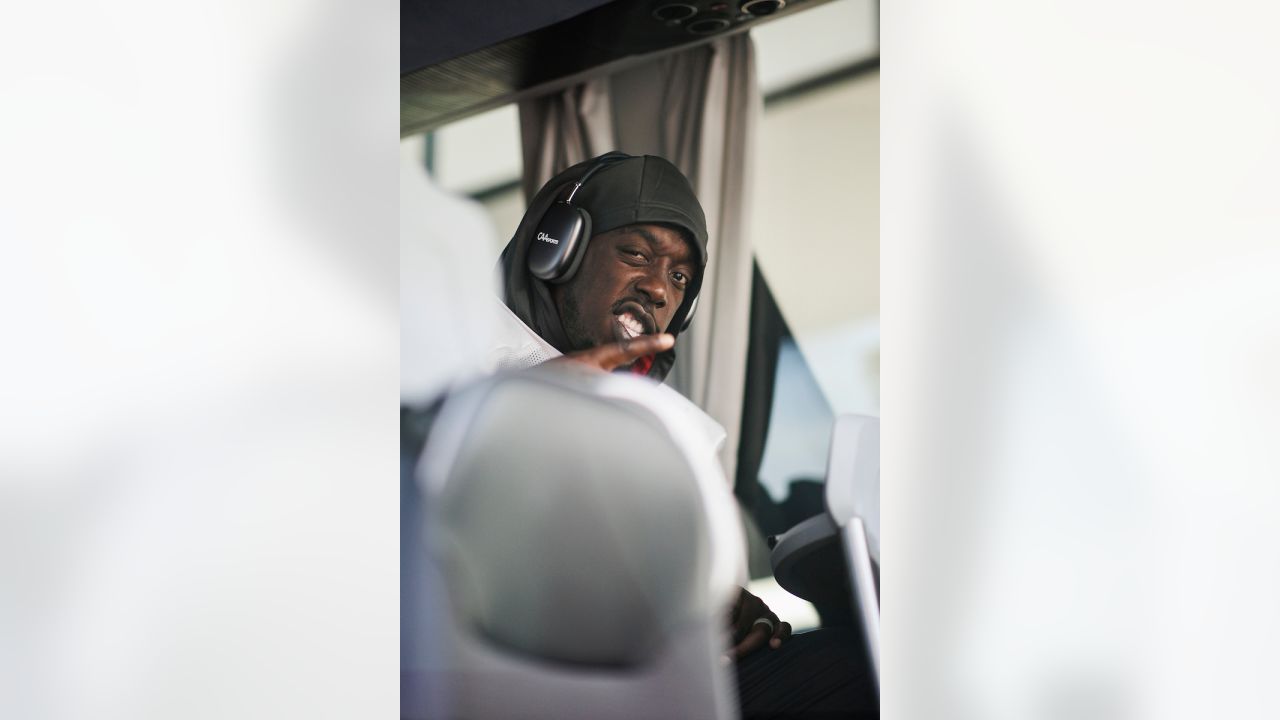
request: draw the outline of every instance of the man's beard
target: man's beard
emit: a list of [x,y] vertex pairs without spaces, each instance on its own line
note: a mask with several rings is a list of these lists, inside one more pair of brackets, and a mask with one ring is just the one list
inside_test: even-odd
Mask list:
[[570,346],[565,352],[570,352],[588,349],[600,344],[592,336],[584,319],[582,309],[575,292],[565,292],[562,297],[562,302],[560,310],[560,318],[563,330]]

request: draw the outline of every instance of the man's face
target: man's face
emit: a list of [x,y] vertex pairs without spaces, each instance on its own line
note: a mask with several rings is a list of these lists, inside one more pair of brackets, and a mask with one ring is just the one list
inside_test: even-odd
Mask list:
[[678,230],[656,224],[635,224],[599,234],[590,240],[580,267],[572,280],[552,288],[552,294],[572,350],[581,350],[646,334],[666,331],[673,316],[683,301],[685,292],[697,269],[692,250]]

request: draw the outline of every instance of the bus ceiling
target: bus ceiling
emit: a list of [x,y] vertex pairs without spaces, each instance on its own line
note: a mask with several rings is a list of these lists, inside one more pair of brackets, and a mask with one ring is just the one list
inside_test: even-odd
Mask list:
[[596,75],[613,72],[664,53],[687,48],[727,34],[742,32],[767,20],[821,5],[829,0],[591,0],[493,0],[484,3],[432,0],[401,0],[401,137],[412,136],[471,115],[570,85]]

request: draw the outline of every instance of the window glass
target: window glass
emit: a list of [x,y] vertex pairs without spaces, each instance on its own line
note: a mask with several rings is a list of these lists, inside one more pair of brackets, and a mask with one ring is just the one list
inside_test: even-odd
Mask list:
[[879,73],[872,72],[794,97],[766,108],[759,135],[752,223],[752,238],[757,258],[798,347],[835,412],[879,415]]
[[878,2],[874,0],[834,0],[790,16],[765,23],[751,30],[757,58],[757,75],[761,90],[766,96],[839,68],[878,54]]
[[511,104],[450,123],[433,131],[432,171],[441,187],[449,191],[471,195],[485,192],[519,179],[522,161],[517,105]]
[[522,171],[522,157],[517,106],[512,104],[445,125],[429,133],[429,169],[434,182],[446,191],[478,202],[488,215],[495,232],[491,237],[492,246],[484,250],[495,261],[523,216],[526,206],[519,182]]
[[769,430],[759,471],[759,481],[772,503],[782,506],[789,501],[796,504],[796,511],[783,514],[784,521],[775,532],[781,532],[797,522],[820,512],[822,507],[820,503],[806,502],[805,496],[820,492],[820,488],[812,487],[821,483],[825,473],[834,413],[794,340],[786,337],[779,348],[774,390],[774,399],[769,424]]

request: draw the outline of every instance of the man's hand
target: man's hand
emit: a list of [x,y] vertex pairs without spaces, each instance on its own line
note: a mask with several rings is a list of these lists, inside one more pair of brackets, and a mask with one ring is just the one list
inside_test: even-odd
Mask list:
[[[734,640],[736,644],[729,653],[730,658],[737,660],[767,644],[775,650],[792,635],[790,623],[782,622],[761,599],[742,589],[730,615],[730,624]],[[769,620],[768,625],[764,622],[756,622],[762,619]]]
[[612,343],[568,354],[552,360],[550,362],[570,363],[608,372],[627,365],[644,356],[659,353],[670,349],[674,344],[674,336],[666,333],[654,335],[641,335],[629,340]]

